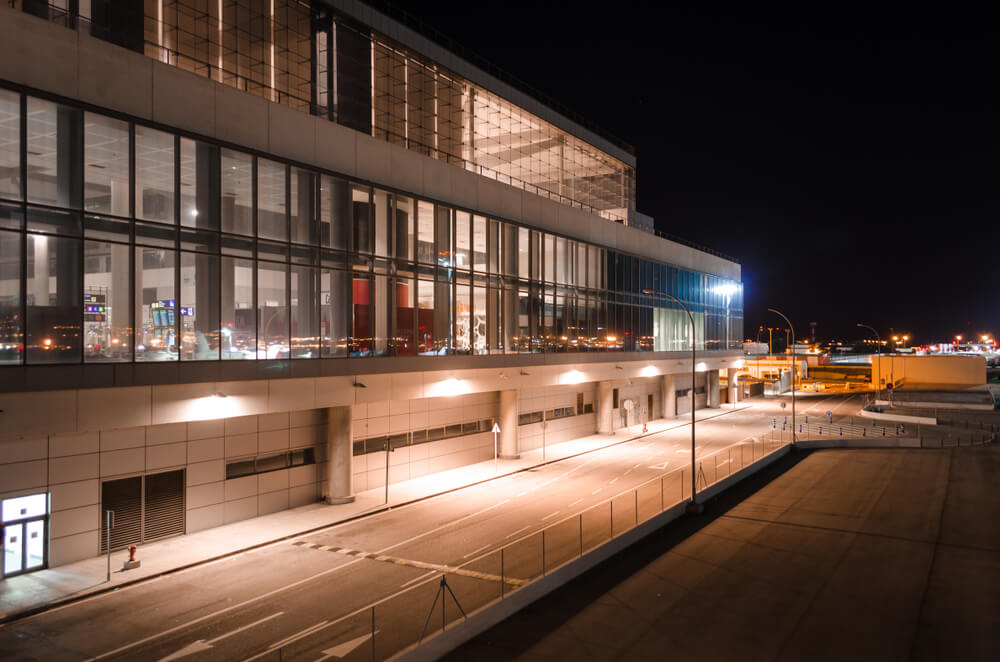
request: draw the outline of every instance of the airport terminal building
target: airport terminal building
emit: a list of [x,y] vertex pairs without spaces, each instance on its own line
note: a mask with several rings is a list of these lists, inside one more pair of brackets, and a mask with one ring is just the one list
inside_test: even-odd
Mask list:
[[[740,265],[733,259],[652,233],[652,219],[636,211],[634,152],[502,75],[423,36],[403,15],[390,17],[352,0],[153,0],[121,4],[100,0],[18,0],[0,7],[0,494],[4,546],[3,577],[102,554],[102,513],[115,511],[112,549],[210,528],[326,499],[332,509],[361,492],[392,484],[494,458],[492,426],[499,425],[501,459],[554,443],[720,404],[719,377],[740,366],[743,316]],[[693,314],[698,375],[691,384],[689,317],[667,294],[682,300]]]

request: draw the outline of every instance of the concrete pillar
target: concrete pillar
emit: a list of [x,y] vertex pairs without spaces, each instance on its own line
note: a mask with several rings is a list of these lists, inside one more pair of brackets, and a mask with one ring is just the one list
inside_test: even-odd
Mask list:
[[503,459],[519,459],[518,431],[517,389],[500,390],[500,413],[499,456]]
[[327,408],[327,479],[328,485],[326,499],[327,504],[341,504],[353,502],[355,498],[353,494],[353,455],[352,414],[350,405]]
[[676,381],[674,375],[662,375],[663,384],[662,391],[663,397],[662,406],[663,418],[672,418],[676,417]]
[[734,406],[739,401],[739,393],[737,379],[738,370],[734,368],[727,368],[728,394],[728,402]]
[[600,381],[598,385],[597,432],[601,434],[613,434],[613,386],[611,381]]
[[707,403],[709,408],[720,408],[719,373],[717,369],[712,369],[707,372]]

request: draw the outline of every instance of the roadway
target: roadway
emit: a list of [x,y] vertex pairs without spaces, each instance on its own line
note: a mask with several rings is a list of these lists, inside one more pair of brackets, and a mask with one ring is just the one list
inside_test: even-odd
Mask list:
[[[381,660],[417,639],[437,594],[439,577],[444,573],[462,606],[469,611],[512,589],[540,571],[540,530],[665,474],[674,482],[690,464],[690,428],[679,420],[677,426],[659,433],[344,524],[67,605],[0,627],[0,648],[24,660],[133,659],[278,659],[279,648],[283,659],[369,659],[371,652],[370,632],[375,629],[375,656]],[[773,416],[783,413],[778,400],[755,400],[750,408],[720,409],[714,417],[697,422],[699,458],[765,433]],[[858,395],[801,398],[798,413],[853,413],[862,401]],[[588,513],[586,536],[608,527],[601,510]],[[550,549],[562,558],[577,542],[566,530]],[[458,618],[458,611],[449,595],[447,619]],[[508,546],[501,570],[499,547]],[[432,619],[440,627],[440,606]]]

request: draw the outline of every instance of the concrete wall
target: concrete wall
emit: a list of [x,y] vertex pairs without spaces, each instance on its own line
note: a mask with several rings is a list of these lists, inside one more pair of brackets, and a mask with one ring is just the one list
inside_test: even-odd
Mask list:
[[5,26],[0,45],[0,79],[114,110],[139,119],[278,156],[513,221],[524,222],[546,230],[694,270],[740,279],[740,265],[526,192],[330,122],[257,97],[4,6],[0,8],[0,25]]
[[872,355],[872,374],[878,374],[880,369],[884,385],[888,385],[894,379],[897,386],[928,384],[963,386],[973,386],[986,384],[986,362],[984,357],[978,356],[934,355],[929,356],[907,355],[882,356],[880,360]]
[[[487,392],[459,396],[376,402],[354,405],[352,409],[354,438],[358,439],[425,429],[498,417],[499,398],[497,392]],[[493,435],[486,432],[397,448],[389,454],[389,483],[393,484],[493,458]],[[353,474],[354,490],[358,492],[385,486],[385,453],[377,452],[354,456]]]
[[[180,469],[186,469],[185,507],[188,533],[309,503],[320,497],[323,427],[322,411],[305,411],[182,423],[50,435],[5,443],[0,448],[0,499],[44,492],[51,494],[50,543],[50,566],[54,566],[98,555],[101,520],[100,487],[102,481]],[[226,461],[301,448],[317,448],[317,464],[226,480]]]

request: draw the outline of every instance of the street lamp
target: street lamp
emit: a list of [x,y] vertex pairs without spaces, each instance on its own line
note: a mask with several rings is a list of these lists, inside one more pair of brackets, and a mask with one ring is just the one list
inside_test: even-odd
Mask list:
[[876,396],[877,401],[881,399],[880,394],[881,373],[880,358],[880,353],[881,341],[880,334],[871,326],[859,323],[855,326],[871,330],[875,334],[878,339],[876,347],[877,349],[877,359],[878,375],[877,379],[873,380],[876,386],[877,393]]
[[792,364],[791,377],[792,403],[792,446],[795,447],[795,427],[796,423],[795,408],[795,382],[796,372],[794,343],[795,345],[795,334],[793,325],[788,318],[784,314],[777,310],[769,307],[767,310],[780,316],[788,324],[791,335],[792,350],[791,355]]
[[691,501],[687,508],[689,512],[699,513],[703,508],[696,500],[696,491],[697,487],[695,429],[696,420],[695,416],[696,392],[696,336],[694,318],[684,303],[674,295],[649,289],[644,289],[642,294],[664,297],[674,301],[681,306],[689,318],[691,329],[691,375],[692,379],[690,392],[691,396]]

